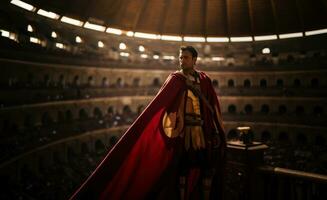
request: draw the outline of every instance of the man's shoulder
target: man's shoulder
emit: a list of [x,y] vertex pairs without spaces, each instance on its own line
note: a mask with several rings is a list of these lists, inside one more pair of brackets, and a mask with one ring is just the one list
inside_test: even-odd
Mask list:
[[211,80],[209,76],[208,77],[207,73],[203,72],[205,71],[196,70],[197,72],[200,76],[200,78],[205,79]]

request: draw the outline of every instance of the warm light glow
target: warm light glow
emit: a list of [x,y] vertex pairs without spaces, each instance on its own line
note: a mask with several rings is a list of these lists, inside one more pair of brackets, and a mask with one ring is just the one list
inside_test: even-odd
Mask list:
[[168,60],[174,60],[176,58],[173,56],[163,56],[163,59]]
[[159,55],[153,55],[153,59],[157,59],[155,60],[159,59]]
[[124,43],[120,43],[119,45],[119,49],[124,50],[127,48],[126,44]]
[[229,38],[227,37],[207,37],[207,42],[229,42]]
[[107,28],[106,32],[109,33],[117,35],[121,35],[122,34],[122,30],[113,28]]
[[77,36],[76,35],[75,42],[78,43],[82,43],[82,41],[81,37]]
[[51,37],[53,38],[57,38],[57,33],[53,31],[52,30]]
[[33,32],[34,31],[32,26],[30,25],[28,25],[27,28],[28,32]]
[[129,30],[126,34],[127,36],[132,37],[134,36],[134,32],[130,31]]
[[4,37],[5,37],[15,41],[18,42],[17,38],[17,34],[9,32],[10,31],[2,30],[0,28],[1,36]]
[[280,34],[279,37],[281,39],[294,38],[299,37],[303,37],[303,33],[301,32],[296,32],[298,33],[294,33]]
[[148,58],[148,55],[146,54],[141,54],[141,58]]
[[139,51],[142,52],[146,51],[145,50],[144,46],[140,45],[139,47]]
[[226,59],[223,57],[212,57],[212,61],[222,61]]
[[1,32],[1,36],[9,38],[10,36],[10,32],[4,30],[0,30]]
[[12,0],[10,3],[22,8],[27,10],[29,11],[33,11],[33,13],[36,9],[35,7],[29,4],[19,0]]
[[46,11],[42,9],[40,9],[37,11],[37,15],[38,13],[39,15],[53,19],[57,19],[55,20],[59,19],[60,16],[57,14],[52,12]]
[[30,42],[33,43],[37,44],[41,44],[41,43],[40,39],[34,37],[30,37]]
[[248,126],[244,127],[237,127],[237,130],[241,131],[246,130],[250,130],[250,127],[246,127]]
[[130,54],[126,52],[122,52],[121,51],[120,56],[125,57],[129,57]]
[[56,43],[56,47],[61,49],[65,49],[65,45],[61,43]]
[[160,39],[161,37],[160,35],[152,34],[147,33],[135,32],[134,36],[139,38],[152,39]]
[[306,31],[305,34],[307,36],[321,34],[327,33],[327,29],[320,29],[318,30]]
[[254,36],[254,40],[257,41],[273,40],[274,40],[278,39],[277,35],[265,35],[263,36]]
[[106,30],[106,27],[102,26],[103,25],[94,24],[87,22],[85,22],[84,27],[85,28],[98,31],[103,32]]
[[270,54],[270,52],[271,52],[269,48],[263,48],[262,51],[263,54]]
[[249,37],[232,37],[230,38],[231,42],[249,42],[253,41],[252,37],[248,36]]
[[182,39],[185,41],[190,42],[205,42],[205,38],[203,37],[192,37],[186,36]]
[[61,18],[61,21],[72,25],[79,26],[81,27],[83,24],[83,22],[82,21],[71,18],[64,16]]
[[103,48],[104,47],[104,43],[102,41],[98,41],[98,46],[99,48]]
[[182,37],[178,36],[164,35],[162,35],[161,38],[161,40],[172,41],[182,41]]

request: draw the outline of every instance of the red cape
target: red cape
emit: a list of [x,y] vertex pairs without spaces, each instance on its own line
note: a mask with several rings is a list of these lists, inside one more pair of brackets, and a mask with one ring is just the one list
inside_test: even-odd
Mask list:
[[[177,110],[180,100],[183,99],[183,91],[187,89],[185,83],[185,77],[178,73],[173,73],[167,79],[158,93],[152,101],[142,113],[129,128],[89,177],[75,193],[70,199],[145,199],[157,190],[163,183],[166,177],[171,176],[177,172],[178,156],[183,147],[181,138],[168,138],[165,134],[162,127],[162,118],[165,112]],[[211,105],[218,105],[219,113],[220,111],[218,100],[209,78],[202,72],[200,72],[201,91],[208,99]],[[203,109],[205,123],[204,130],[205,133],[213,129],[212,115],[205,105]],[[222,140],[225,146],[224,129],[219,125]]]

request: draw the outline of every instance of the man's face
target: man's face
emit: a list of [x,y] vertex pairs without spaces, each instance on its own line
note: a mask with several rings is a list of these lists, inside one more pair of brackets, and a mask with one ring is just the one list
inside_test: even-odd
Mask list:
[[180,65],[181,68],[184,69],[193,69],[193,68],[195,64],[196,60],[195,56],[193,59],[191,52],[187,51],[180,51],[179,59]]

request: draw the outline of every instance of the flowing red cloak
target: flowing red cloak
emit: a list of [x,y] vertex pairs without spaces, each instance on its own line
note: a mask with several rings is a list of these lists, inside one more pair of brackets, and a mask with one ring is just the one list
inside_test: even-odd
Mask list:
[[[166,110],[172,112],[177,110],[179,103],[183,98],[182,91],[186,90],[185,77],[178,73],[172,73],[167,79],[158,93],[149,105],[145,109],[106,156],[94,171],[70,199],[143,199],[149,198],[149,195],[155,194],[165,183],[167,177],[176,176],[178,160],[178,156],[183,148],[182,140],[180,137],[174,138],[168,138],[165,134],[162,127],[162,118]],[[217,105],[220,113],[218,100],[215,92],[211,84],[211,80],[202,72],[200,72],[200,79],[201,91],[207,98],[212,105]],[[204,106],[203,110],[205,123],[204,132],[210,132],[213,128],[212,116],[209,110]],[[222,126],[218,126],[220,130],[222,141],[225,145],[224,134]]]

